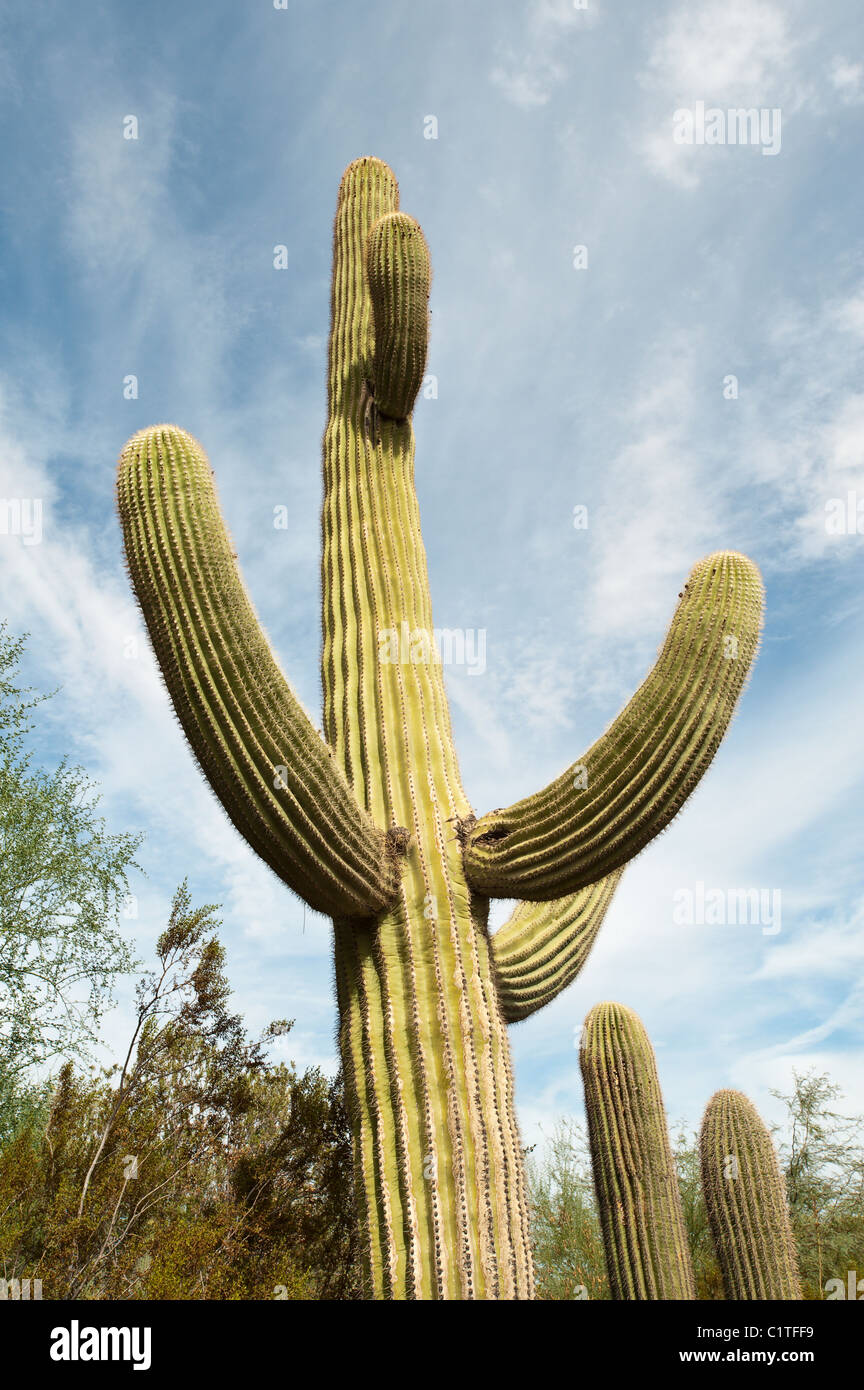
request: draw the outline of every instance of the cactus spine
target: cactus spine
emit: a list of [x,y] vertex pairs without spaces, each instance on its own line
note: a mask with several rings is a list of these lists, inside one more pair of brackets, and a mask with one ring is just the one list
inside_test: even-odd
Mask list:
[[700,1133],[700,1160],[702,1185],[715,1249],[721,1268],[728,1300],[799,1300],[802,1296],[783,1179],[773,1145],[765,1125],[747,1097],[734,1090],[720,1090],[708,1102]]
[[597,1004],[586,1019],[580,1051],[594,1179],[613,1299],[695,1299],[695,1290],[676,1169],[671,1149],[654,1053],[641,1020],[632,1011],[617,1003]]
[[[671,819],[707,766],[730,720],[758,642],[763,586],[746,558],[726,551],[696,565],[658,662],[634,698],[588,756],[589,788],[575,791],[572,770],[535,797],[476,822],[461,785],[440,664],[431,648],[432,614],[413,478],[414,444],[411,413],[425,365],[430,270],[419,225],[399,211],[397,182],[386,164],[366,157],[350,165],[342,179],[335,223],[324,469],[322,582],[324,742],[282,678],[248,601],[221,518],[205,453],[184,431],[161,425],[132,437],[120,458],[118,498],[130,573],[174,707],[199,763],[238,829],[293,890],[333,918],[341,1051],[354,1136],[357,1183],[371,1293],[394,1298],[528,1298],[533,1293],[527,1210],[506,1023],[531,1013],[566,987],[586,956],[625,862]],[[486,926],[489,895],[525,898],[511,925],[491,939]],[[389,646],[404,628],[427,639],[427,655],[404,662]]]

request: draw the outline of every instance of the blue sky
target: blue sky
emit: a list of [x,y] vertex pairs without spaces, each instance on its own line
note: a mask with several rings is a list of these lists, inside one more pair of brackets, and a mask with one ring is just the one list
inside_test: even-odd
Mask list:
[[[864,893],[862,534],[826,530],[826,503],[864,493],[864,264],[860,168],[864,63],[859,0],[720,0],[574,5],[568,0],[392,4],[310,0],[80,5],[6,3],[0,27],[0,105],[6,173],[0,193],[4,314],[0,331],[0,497],[43,500],[42,543],[0,534],[0,607],[14,630],[31,632],[26,674],[41,687],[63,686],[40,730],[38,755],[49,764],[68,751],[99,781],[111,828],[146,831],[135,938],[146,958],[178,881],[188,875],[194,899],[220,902],[237,1003],[255,1028],[280,1015],[297,1019],[286,1049],[302,1064],[335,1065],[329,922],[308,912],[254,859],[201,781],[161,687],[126,580],[113,498],[115,458],[134,430],[165,420],[185,427],[207,447],[248,586],[288,677],[318,720],[320,440],[324,422],[331,227],[341,170],[362,153],[387,159],[430,244],[434,271],[429,369],[439,395],[416,406],[417,479],[437,625],[486,631],[486,672],[450,667],[446,675],[466,788],[478,814],[540,787],[580,754],[616,714],[650,666],[691,563],[719,546],[746,550],[764,571],[768,607],[763,649],[736,721],[711,772],[671,829],[628,869],[589,964],[564,996],[513,1032],[520,1118],[527,1143],[582,1106],[575,1039],[591,1004],[615,998],[640,1012],[655,1043],[669,1115],[696,1122],[713,1089],[739,1086],[774,1120],[771,1087],[788,1088],[793,1068],[827,1070],[864,1111]],[[676,144],[672,116],[697,105],[781,111],[782,147]],[[676,891],[705,887],[780,891],[783,926],[680,926],[672,919]],[[117,1045],[128,1034],[128,990],[108,1030]],[[288,246],[287,269],[272,268],[275,245]],[[125,116],[138,117],[138,140],[123,139]],[[138,377],[138,399],[123,399],[123,379]],[[577,504],[589,508],[587,530],[572,526]],[[587,269],[573,268],[575,245],[587,246]],[[287,507],[288,527],[273,529],[275,506]]]

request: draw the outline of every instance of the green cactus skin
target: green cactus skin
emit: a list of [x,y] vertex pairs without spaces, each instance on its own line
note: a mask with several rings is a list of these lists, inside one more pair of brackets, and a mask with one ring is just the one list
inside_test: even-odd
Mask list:
[[[296,893],[333,917],[341,1053],[354,1140],[357,1192],[365,1233],[370,1294],[392,1298],[530,1298],[533,1281],[521,1146],[516,1122],[507,1023],[552,998],[572,979],[598,929],[622,862],[667,822],[713,754],[754,651],[759,575],[741,556],[719,555],[697,567],[675,625],[675,651],[635,697],[640,719],[624,723],[620,746],[595,759],[589,816],[574,814],[569,797],[536,799],[537,825],[524,803],[519,832],[546,846],[540,870],[527,873],[528,899],[562,899],[543,913],[523,912],[503,934],[496,964],[487,927],[488,899],[473,813],[461,786],[440,662],[391,660],[385,640],[389,632],[433,633],[433,621],[413,477],[414,445],[411,411],[423,375],[428,329],[429,256],[418,224],[399,212],[397,182],[386,164],[366,157],[351,164],[342,179],[335,222],[324,468],[322,581],[324,740],[319,737],[280,674],[249,602],[218,509],[209,465],[201,447],[180,429],[162,425],[135,435],[121,456],[117,494],[131,576],[171,698],[200,765],[238,830]],[[724,668],[715,659],[720,633],[739,634],[739,658]],[[493,857],[493,880],[508,885],[507,853]],[[573,835],[585,831],[589,849],[574,853]]]
[[720,1090],[711,1098],[705,1111],[700,1134],[700,1157],[702,1184],[714,1246],[721,1267],[727,1300],[798,1300],[802,1298],[794,1241],[790,1223],[784,1184],[771,1138],[760,1116],[746,1096],[735,1090]]
[[585,1022],[580,1052],[595,1186],[612,1297],[619,1300],[695,1300],[695,1287],[674,1160],[671,1151],[664,1108],[653,1049],[638,1015],[618,1003],[602,1003],[592,1009]]
[[567,898],[549,903],[520,902],[508,921],[492,937],[492,948],[501,1005],[507,1023],[524,1020],[557,996],[580,972],[595,941],[623,872],[619,871]]

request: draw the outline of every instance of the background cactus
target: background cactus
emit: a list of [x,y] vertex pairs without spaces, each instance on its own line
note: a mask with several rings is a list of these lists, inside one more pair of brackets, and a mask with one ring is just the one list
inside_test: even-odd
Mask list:
[[695,1287],[676,1169],[670,1143],[654,1053],[643,1025],[635,1013],[615,1002],[597,1005],[586,1018],[580,1051],[593,1170],[611,1292],[614,1299],[695,1299]]
[[[638,1015],[617,1003],[595,1005],[585,1022],[580,1051],[595,1188],[611,1292],[614,1299],[693,1299],[696,1295],[676,1169],[670,1145],[654,1052]],[[796,1255],[782,1177],[769,1133],[750,1101],[740,1092],[722,1089],[713,1096],[704,1115],[700,1138],[701,1181],[713,1242],[729,1300],[801,1299]]]
[[727,1298],[742,1300],[796,1300],[802,1297],[784,1184],[773,1145],[765,1125],[747,1097],[735,1090],[720,1090],[708,1102],[700,1133],[700,1162],[703,1190],[715,1249],[721,1267]]
[[[209,465],[201,447],[181,430],[164,425],[136,434],[121,454],[118,496],[130,573],[169,692],[198,762],[238,829],[293,890],[333,918],[341,1052],[354,1137],[357,1184],[371,1291],[378,1297],[525,1298],[533,1293],[528,1217],[506,1024],[554,998],[580,968],[624,864],[670,821],[709,764],[732,715],[758,642],[763,592],[756,566],[733,552],[700,561],[690,576],[657,664],[624,711],[597,743],[545,791],[476,821],[461,785],[440,663],[431,649],[432,615],[414,485],[413,401],[423,378],[428,327],[429,258],[419,225],[399,212],[397,182],[386,164],[367,157],[350,165],[342,179],[335,224],[324,470],[322,582],[324,742],[285,683],[249,604],[218,509]],[[428,636],[432,659],[402,663],[389,657],[381,636],[403,625]],[[525,899],[511,923],[492,939],[486,929],[489,895]]]

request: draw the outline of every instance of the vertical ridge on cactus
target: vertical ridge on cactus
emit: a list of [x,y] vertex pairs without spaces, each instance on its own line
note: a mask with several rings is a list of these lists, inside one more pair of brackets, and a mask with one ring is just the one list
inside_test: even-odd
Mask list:
[[798,1300],[802,1297],[795,1249],[783,1180],[772,1141],[762,1119],[746,1096],[735,1090],[720,1090],[711,1098],[705,1111],[700,1134],[700,1161],[703,1189],[714,1245],[721,1268],[728,1300]]
[[595,1187],[612,1296],[620,1300],[695,1299],[695,1288],[676,1169],[671,1150],[653,1048],[637,1015],[620,1004],[605,1003],[595,1006],[586,1018],[580,1051]]
[[[322,521],[323,741],[280,673],[249,602],[219,510],[209,465],[200,444],[172,425],[140,431],[121,454],[117,491],[129,571],[171,699],[198,762],[236,827],[290,888],[333,919],[340,1047],[354,1144],[356,1181],[370,1292],[378,1298],[531,1298],[533,1279],[522,1149],[516,1117],[507,1024],[557,997],[585,961],[625,862],[667,824],[707,767],[727,726],[756,648],[762,607],[758,570],[742,556],[722,552],[696,566],[657,664],[626,710],[588,754],[588,792],[575,792],[571,773],[510,811],[476,820],[461,783],[441,664],[434,651],[432,611],[414,480],[413,406],[426,366],[430,261],[420,226],[400,211],[396,177],[380,159],[361,158],[341,178],[334,230]],[[488,934],[488,898],[495,894],[549,903],[521,907],[496,939]],[[388,646],[404,625],[428,639],[428,658],[404,663]]]

